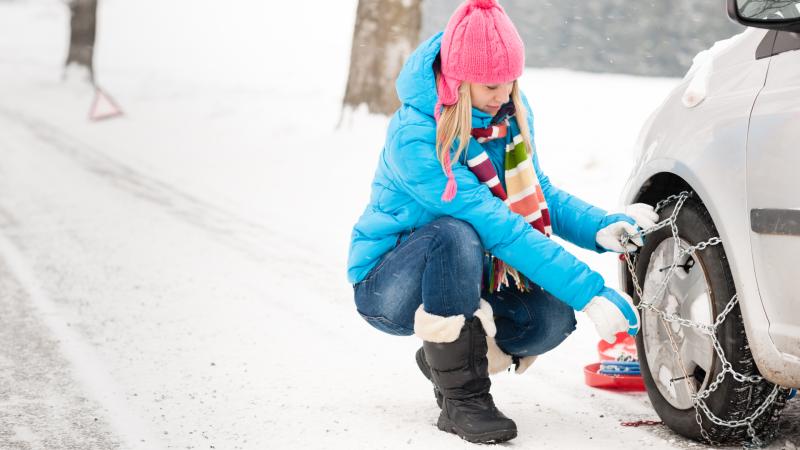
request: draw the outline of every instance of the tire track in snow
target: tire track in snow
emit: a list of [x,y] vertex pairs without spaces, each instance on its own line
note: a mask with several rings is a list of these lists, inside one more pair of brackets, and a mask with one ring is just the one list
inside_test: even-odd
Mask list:
[[[112,185],[129,194],[153,203],[180,220],[205,230],[217,240],[243,253],[259,262],[272,262],[271,269],[277,267],[284,275],[295,277],[297,272],[304,273],[303,278],[323,292],[329,292],[331,285],[342,284],[342,277],[325,264],[316,252],[295,239],[262,223],[253,222],[225,209],[185,192],[170,184],[136,170],[86,143],[50,124],[20,112],[0,107],[0,115],[9,121],[18,123],[49,148],[68,157],[85,170],[108,181]],[[283,264],[273,264],[280,260]]]
[[[101,290],[77,290],[81,296],[70,295],[72,282],[62,283],[66,279],[86,280],[91,284],[96,281],[91,277],[81,277],[82,274],[109,273],[78,262],[79,271],[69,270],[74,263],[67,252],[56,252],[52,258],[48,254],[48,248],[62,245],[65,240],[79,245],[63,246],[74,251],[83,251],[98,255],[107,255],[110,265],[126,264],[132,260],[116,258],[122,254],[105,253],[116,248],[116,239],[130,237],[135,241],[141,241],[146,257],[145,263],[151,262],[155,267],[162,267],[159,253],[167,239],[175,243],[178,250],[194,243],[194,247],[214,249],[203,253],[210,255],[209,262],[214,262],[214,252],[220,252],[226,261],[243,261],[246,270],[253,265],[251,259],[234,249],[221,245],[205,230],[178,220],[150,202],[143,201],[107,184],[107,180],[93,175],[67,157],[51,150],[30,133],[29,129],[16,122],[6,122],[0,115],[0,128],[5,131],[0,137],[0,176],[0,192],[5,192],[0,203],[0,231],[16,248],[18,256],[27,260],[30,278],[38,276],[37,284],[49,295],[48,300],[56,307],[60,316],[53,319],[62,323],[72,322],[70,328],[74,333],[68,340],[84,350],[94,348],[98,359],[102,359],[119,385],[114,392],[134,395],[138,392],[169,392],[187,394],[189,398],[175,396],[170,398],[171,417],[169,422],[164,417],[157,399],[153,402],[127,397],[131,405],[142,406],[136,413],[157,432],[160,426],[170,427],[170,436],[161,438],[169,443],[182,438],[196,443],[201,438],[238,437],[240,430],[247,434],[249,429],[235,429],[235,422],[224,427],[215,428],[213,423],[209,426],[204,416],[196,421],[185,421],[183,412],[174,405],[186,405],[192,409],[202,407],[204,395],[208,405],[217,402],[216,389],[213,395],[195,380],[194,388],[183,389],[183,380],[174,377],[156,382],[150,380],[147,369],[149,365],[132,366],[132,358],[115,356],[124,354],[129,349],[134,351],[134,355],[151,355],[162,360],[172,352],[196,348],[192,346],[167,344],[164,353],[147,346],[146,339],[140,348],[130,337],[144,334],[134,329],[121,327],[107,328],[104,324],[105,316],[113,320],[121,312],[131,312],[144,319],[156,319],[154,331],[158,331],[165,316],[147,316],[143,302],[135,302],[120,310],[111,309],[112,302],[98,302],[98,307],[84,315],[83,301],[89,304]],[[159,224],[137,236],[137,230],[143,225],[139,220],[130,225],[122,223],[106,238],[104,231],[96,226],[95,212],[107,211],[110,217],[127,217],[119,212],[130,208],[146,219],[145,224]],[[80,352],[61,350],[60,346],[55,348],[70,369],[89,371],[102,371],[102,367],[93,366],[80,357]],[[197,339],[205,339],[204,314],[191,315],[202,320],[195,323],[179,320],[175,321],[176,327],[195,335]],[[93,332],[95,337],[103,337],[102,329],[114,331],[125,340],[134,344],[121,348],[106,339],[92,339]],[[252,334],[238,334],[224,323],[217,331],[227,331],[226,335],[220,337],[222,342],[245,342],[238,339]],[[225,302],[224,295],[210,295],[205,302],[206,312]],[[229,411],[241,418],[243,409],[252,407],[237,395],[229,395],[240,400]],[[183,378],[193,359],[190,352],[190,357],[181,360],[188,362],[178,369],[173,364],[170,374],[178,374]],[[202,276],[202,272],[170,271],[180,277],[177,281],[187,284],[181,275]],[[30,317],[37,320],[46,313],[36,308],[28,308]],[[93,319],[101,326],[93,329],[80,325]],[[161,245],[155,246],[142,240],[149,236],[155,237]],[[54,334],[60,339],[62,335],[40,327],[40,335]],[[241,302],[242,289],[236,289],[237,305],[249,306]],[[106,418],[108,409],[102,403],[98,417]],[[65,422],[69,423],[72,417],[66,417],[55,423],[51,431]],[[143,381],[131,378],[130,373],[142,375]],[[288,325],[281,324],[287,336],[292,329]],[[185,333],[175,339],[186,344]],[[190,431],[189,436],[177,437],[183,430]],[[70,204],[80,202],[83,207],[73,209]],[[150,289],[151,297],[158,297],[159,291]],[[143,448],[163,448],[153,443]],[[31,304],[26,293],[21,301]],[[10,391],[15,394],[21,386],[14,386]],[[109,397],[102,392],[91,397]],[[225,423],[228,417],[219,417],[218,422]],[[242,321],[243,329],[249,329],[248,322]],[[224,387],[212,384],[210,375],[207,379],[210,386]],[[84,384],[91,386],[96,383],[91,379]],[[4,253],[0,250],[0,260],[6,260]],[[164,241],[157,239],[158,235],[167,236]],[[107,391],[114,389],[109,380]],[[104,298],[116,298],[113,292]],[[118,350],[114,356],[107,349]],[[226,284],[209,284],[211,288]],[[184,415],[190,417],[196,413],[192,411]],[[113,225],[115,221],[98,222]],[[250,310],[258,315],[260,308]],[[204,430],[199,427],[198,423],[206,425]],[[93,263],[105,263],[94,258]],[[136,278],[139,283],[148,278]],[[116,422],[127,422],[123,417]],[[89,446],[78,446],[74,448],[89,448]],[[108,400],[117,402],[120,397]],[[4,427],[0,425],[0,437]],[[85,239],[90,235],[95,239]],[[219,323],[215,317],[213,324]],[[71,376],[61,378],[76,379]],[[132,371],[124,373],[129,367]],[[175,230],[183,231],[179,235]]]
[[124,395],[116,389],[116,384],[109,375],[109,371],[95,354],[94,350],[69,326],[56,304],[41,287],[30,265],[22,254],[4,234],[0,234],[0,255],[10,274],[27,294],[31,305],[38,311],[37,318],[42,321],[53,337],[58,341],[61,353],[71,366],[71,372],[89,398],[106,410],[104,417],[126,448],[139,449],[163,448],[163,446],[135,414],[131,413]]

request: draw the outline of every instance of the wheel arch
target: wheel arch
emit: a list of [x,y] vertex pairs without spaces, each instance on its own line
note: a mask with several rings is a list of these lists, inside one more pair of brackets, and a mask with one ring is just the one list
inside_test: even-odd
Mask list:
[[[654,206],[660,201],[671,195],[676,195],[683,191],[695,192],[694,196],[702,203],[702,200],[689,183],[683,177],[671,172],[664,171],[655,173],[645,180],[626,203],[646,203]],[[621,262],[619,269],[619,282],[624,291],[633,297],[635,296],[633,282],[628,271],[625,263]]]
[[636,193],[633,198],[633,202],[638,202],[647,203],[655,206],[657,202],[671,195],[675,195],[683,191],[695,191],[688,182],[678,175],[670,172],[660,172],[653,175],[644,182]]

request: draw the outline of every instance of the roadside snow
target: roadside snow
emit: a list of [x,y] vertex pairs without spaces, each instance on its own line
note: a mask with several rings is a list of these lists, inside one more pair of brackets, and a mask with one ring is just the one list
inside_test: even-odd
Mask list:
[[[98,80],[127,113],[124,117],[94,124],[86,119],[93,91],[79,81],[60,82],[67,14],[63,2],[52,0],[0,1],[0,194],[0,279],[16,280],[14,303],[5,300],[12,287],[0,291],[0,300],[15,314],[4,315],[3,328],[21,327],[23,320],[47,343],[43,348],[23,350],[64,381],[47,380],[33,401],[40,409],[62,397],[81,414],[15,415],[14,433],[0,432],[0,447],[29,448],[46,439],[67,439],[96,448],[147,446],[153,448],[461,448],[470,445],[435,429],[436,409],[429,383],[417,373],[413,357],[419,341],[380,334],[356,316],[344,270],[350,230],[364,206],[388,119],[357,112],[337,130],[356,2],[253,2],[114,0],[101,2],[97,55]],[[521,81],[536,115],[536,138],[543,168],[556,185],[602,208],[613,209],[632,163],[631,148],[641,123],[678,80],[529,69]],[[557,448],[693,447],[663,428],[621,428],[620,421],[656,418],[645,394],[598,391],[583,384],[583,366],[597,359],[594,328],[580,314],[578,330],[559,348],[539,359],[525,376],[499,375],[492,390],[502,410],[519,423],[520,435],[511,445]],[[617,285],[616,258],[567,247],[601,273],[612,287]],[[17,384],[4,382],[0,406],[25,410],[26,406],[12,401]],[[2,370],[27,371],[28,360],[6,359]],[[85,433],[78,429],[96,415],[101,423]]]

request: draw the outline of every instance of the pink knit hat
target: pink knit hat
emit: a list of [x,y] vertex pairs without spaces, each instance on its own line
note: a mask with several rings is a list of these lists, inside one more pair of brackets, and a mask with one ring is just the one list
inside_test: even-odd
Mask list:
[[[438,99],[434,109],[434,116],[438,123],[443,105],[454,105],[458,100],[458,91],[462,81],[486,84],[501,84],[515,80],[522,75],[524,67],[524,45],[516,29],[508,16],[496,0],[467,0],[456,9],[448,22],[441,43],[441,79],[437,87]],[[442,199],[446,201],[452,200],[456,192],[456,185],[450,165],[449,152],[444,155],[445,170],[449,180]]]

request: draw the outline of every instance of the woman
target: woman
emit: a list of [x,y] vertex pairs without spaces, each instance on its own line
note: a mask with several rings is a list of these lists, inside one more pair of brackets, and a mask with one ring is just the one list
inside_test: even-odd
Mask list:
[[432,381],[441,412],[437,427],[473,442],[502,442],[516,437],[516,425],[496,408],[489,392],[489,375],[513,366],[518,374],[524,372],[537,356],[556,347],[575,329],[574,310],[586,311],[601,337],[612,342],[617,331],[638,332],[638,316],[629,296],[606,286],[602,277],[548,238],[553,233],[589,250],[623,252],[623,235],[634,236],[626,244],[629,252],[644,244],[635,226],[652,227],[657,216],[648,204],[630,205],[625,214],[609,214],[553,186],[540,169],[532,141],[533,117],[517,82],[524,69],[524,45],[505,11],[493,0],[467,0],[453,13],[444,32],[429,38],[410,56],[397,80],[397,91],[402,104],[392,118],[374,178],[370,202],[353,229],[347,272],[354,289],[356,307],[361,316],[376,329],[395,335],[416,335],[424,341],[416,360],[422,372]]

